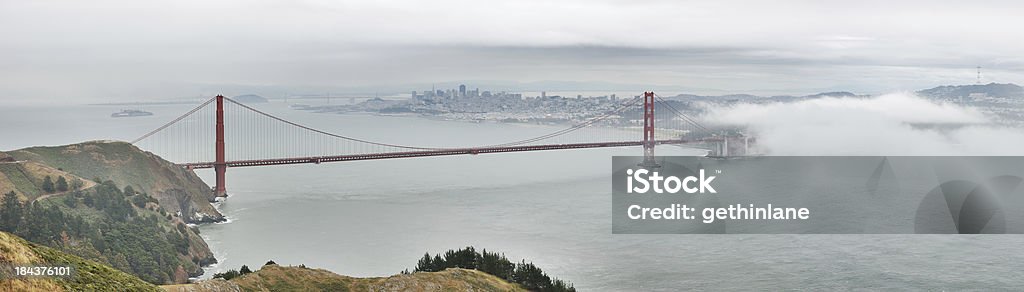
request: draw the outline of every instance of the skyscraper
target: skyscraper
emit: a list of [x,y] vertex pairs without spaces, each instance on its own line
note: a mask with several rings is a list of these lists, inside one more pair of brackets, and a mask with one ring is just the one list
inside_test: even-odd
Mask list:
[[459,86],[459,96],[462,97],[466,97],[466,86],[464,84]]

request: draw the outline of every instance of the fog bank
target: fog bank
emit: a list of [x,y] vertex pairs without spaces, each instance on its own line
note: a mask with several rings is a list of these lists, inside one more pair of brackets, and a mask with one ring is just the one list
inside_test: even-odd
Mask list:
[[1023,155],[1024,150],[1014,146],[1024,144],[1024,130],[995,124],[993,119],[976,109],[947,103],[937,103],[909,93],[892,93],[869,98],[835,98],[831,97],[788,103],[760,104],[742,104],[730,106],[710,106],[704,119],[713,124],[744,126],[758,139],[758,151],[770,155]]

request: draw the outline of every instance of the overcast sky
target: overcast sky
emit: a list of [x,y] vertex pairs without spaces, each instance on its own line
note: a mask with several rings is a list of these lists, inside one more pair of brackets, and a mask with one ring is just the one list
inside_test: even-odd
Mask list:
[[[0,0],[0,101],[102,101],[174,98],[208,93],[219,88],[286,88],[295,92],[334,88],[410,90],[421,84],[485,80],[512,82],[565,81],[618,84],[607,88],[629,89],[646,86],[678,87],[696,93],[804,94],[827,90],[846,90],[862,93],[883,93],[898,90],[913,90],[945,84],[973,84],[976,66],[983,66],[984,82],[1024,83],[1024,4],[1019,1],[674,1],[600,0],[572,1],[326,1],[34,1]],[[556,90],[560,88],[530,88],[536,90]]]

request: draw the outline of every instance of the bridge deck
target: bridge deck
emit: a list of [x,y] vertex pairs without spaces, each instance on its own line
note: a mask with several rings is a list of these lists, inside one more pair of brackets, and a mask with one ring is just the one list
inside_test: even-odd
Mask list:
[[[437,156],[464,155],[470,155],[494,153],[553,150],[635,146],[642,146],[644,141],[620,141],[614,142],[580,143],[524,146],[490,147],[455,149],[446,149],[400,152],[344,155],[305,157],[226,161],[226,167],[243,167],[315,163],[366,160],[403,158]],[[192,169],[213,168],[216,162],[196,162],[194,163],[182,163],[177,165]],[[692,141],[682,140],[656,140],[655,144],[684,144]]]

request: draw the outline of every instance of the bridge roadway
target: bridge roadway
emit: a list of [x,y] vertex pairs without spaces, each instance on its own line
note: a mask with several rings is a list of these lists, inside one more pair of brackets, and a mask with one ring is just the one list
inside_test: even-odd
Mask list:
[[[616,142],[579,143],[521,146],[484,147],[476,148],[443,149],[401,152],[324,156],[266,159],[225,161],[226,167],[242,167],[299,164],[348,161],[386,159],[419,157],[461,155],[473,155],[480,154],[533,151],[614,147],[635,146],[642,146],[644,141],[622,141]],[[181,163],[176,165],[192,169],[214,168],[216,162],[197,162],[193,163]],[[654,140],[655,144],[683,144],[696,141],[680,140]]]

